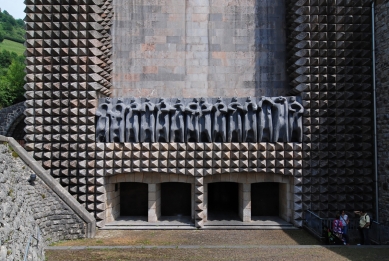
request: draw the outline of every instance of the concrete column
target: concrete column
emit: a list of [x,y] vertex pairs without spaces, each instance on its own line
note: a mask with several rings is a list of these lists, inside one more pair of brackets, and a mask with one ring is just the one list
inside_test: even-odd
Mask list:
[[251,184],[249,183],[239,183],[239,215],[243,222],[250,222],[251,220]]
[[148,184],[148,222],[157,222],[161,215],[161,185],[160,183],[158,184]]

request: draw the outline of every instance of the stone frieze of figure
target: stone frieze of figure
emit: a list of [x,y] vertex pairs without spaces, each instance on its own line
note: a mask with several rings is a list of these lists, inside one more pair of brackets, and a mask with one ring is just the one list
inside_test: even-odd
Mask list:
[[128,106],[127,105],[126,123],[126,127],[125,138],[126,142],[139,142],[139,138],[140,118],[141,103],[136,102],[135,98],[132,97]]
[[170,117],[171,106],[170,105],[165,99],[166,98],[161,98],[159,102],[155,106],[157,111],[156,124],[156,132],[155,130],[156,136],[156,142],[169,142]]
[[213,105],[209,103],[208,103],[206,99],[202,97],[200,100],[200,106],[201,112],[199,120],[200,136],[200,141],[203,142],[212,142],[211,131],[212,133],[212,111]]
[[111,125],[110,132],[110,142],[119,142],[124,143],[125,139],[125,118],[126,106],[121,98],[119,98],[115,106],[112,106],[112,109],[110,115],[110,121]]
[[239,103],[237,97],[232,98],[232,102],[228,104],[228,109],[229,121],[228,128],[229,126],[227,140],[229,142],[242,142],[242,117],[241,115],[243,110],[243,106]]
[[273,124],[272,109],[274,105],[274,103],[272,99],[267,97],[262,96],[259,100],[258,105],[258,142],[271,142],[273,139]]
[[111,98],[106,97],[103,103],[99,105],[98,109],[96,113],[97,118],[96,121],[96,142],[109,142],[110,138],[110,115],[109,115],[112,109]]
[[304,112],[304,109],[302,105],[296,101],[296,97],[291,97],[289,103],[288,107],[289,113],[288,111],[289,125],[289,138],[291,141],[298,142],[302,142],[302,135],[303,137],[302,128],[302,116]]
[[257,113],[258,107],[255,101],[253,101],[251,97],[248,97],[246,101],[243,106],[244,121],[243,136],[243,142],[257,142]]
[[281,96],[280,97],[274,98],[273,115],[273,142],[289,142],[288,116],[288,103],[286,98]]
[[185,108],[186,116],[186,142],[200,142],[199,133],[199,119],[201,112],[200,106],[198,101],[195,97],[192,102],[188,103],[187,107]]
[[213,107],[213,117],[214,115],[212,134],[212,141],[215,142],[226,142],[227,140],[227,115],[228,111],[227,106],[223,101],[221,97],[219,97]]
[[194,98],[188,104],[179,98],[173,105],[162,97],[156,105],[148,97],[143,103],[134,98],[124,100],[120,98],[113,100],[109,98],[102,99],[96,112],[96,142],[302,142],[303,133],[302,116],[304,109],[295,97],[281,97],[261,97],[256,104],[255,98],[248,97],[244,102],[236,97],[232,98],[230,103],[225,103],[220,96],[214,104],[210,103],[204,98],[198,100]]
[[180,99],[177,99],[175,104],[171,106],[171,121],[170,138],[170,142],[185,142],[185,127],[184,123],[185,113],[185,106],[181,101]]
[[141,116],[140,135],[140,142],[155,142],[155,104],[151,102],[150,98],[146,98],[144,102],[142,103],[141,108]]

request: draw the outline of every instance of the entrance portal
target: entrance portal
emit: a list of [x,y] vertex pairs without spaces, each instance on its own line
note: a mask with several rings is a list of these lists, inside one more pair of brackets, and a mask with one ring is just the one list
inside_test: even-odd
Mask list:
[[279,183],[271,182],[266,182],[262,183],[255,183],[251,184],[251,216],[279,216]]
[[120,216],[143,216],[148,217],[148,184],[143,183],[129,182],[124,183],[120,183]]
[[239,215],[239,188],[238,183],[230,182],[219,182],[215,183],[208,183],[208,220],[240,220]]
[[170,182],[168,183],[161,183],[161,216],[191,216],[191,184],[187,183]]

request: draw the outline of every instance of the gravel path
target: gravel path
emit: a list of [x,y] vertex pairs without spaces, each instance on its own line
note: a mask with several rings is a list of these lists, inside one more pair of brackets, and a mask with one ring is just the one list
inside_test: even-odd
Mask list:
[[324,246],[304,230],[192,230],[188,231],[184,230],[138,231],[125,230],[121,231],[105,231],[98,231],[96,238],[61,242],[47,249],[46,253],[47,261],[72,261],[143,260],[263,260],[276,261],[282,260],[327,261],[350,260],[354,261],[377,260],[389,260],[389,246]]
[[304,230],[152,230],[141,230],[137,231],[131,230],[103,230],[98,232],[94,239],[88,239],[60,242],[55,246],[76,246],[80,245],[87,246],[99,246],[132,245],[185,245],[198,245],[202,246],[211,245],[317,245],[321,243]]
[[267,261],[296,260],[319,261],[335,261],[350,260],[355,261],[378,260],[389,260],[389,248],[379,248],[375,249],[363,248],[356,249],[355,247],[331,248],[320,247],[314,248],[294,248],[272,247],[270,248],[263,248],[243,249],[235,248],[229,249],[223,248],[211,249],[207,248],[197,249],[102,249],[96,249],[73,251],[68,250],[54,251],[47,251],[46,256],[48,261],[87,261],[91,260],[95,261],[118,260],[122,261],[127,260],[222,260],[263,260]]

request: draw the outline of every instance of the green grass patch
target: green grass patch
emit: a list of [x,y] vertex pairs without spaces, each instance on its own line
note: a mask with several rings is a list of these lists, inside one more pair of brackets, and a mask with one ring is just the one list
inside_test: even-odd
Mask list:
[[23,44],[8,40],[4,39],[3,42],[0,43],[0,51],[6,50],[10,52],[14,52],[18,55],[23,55],[26,49]]

